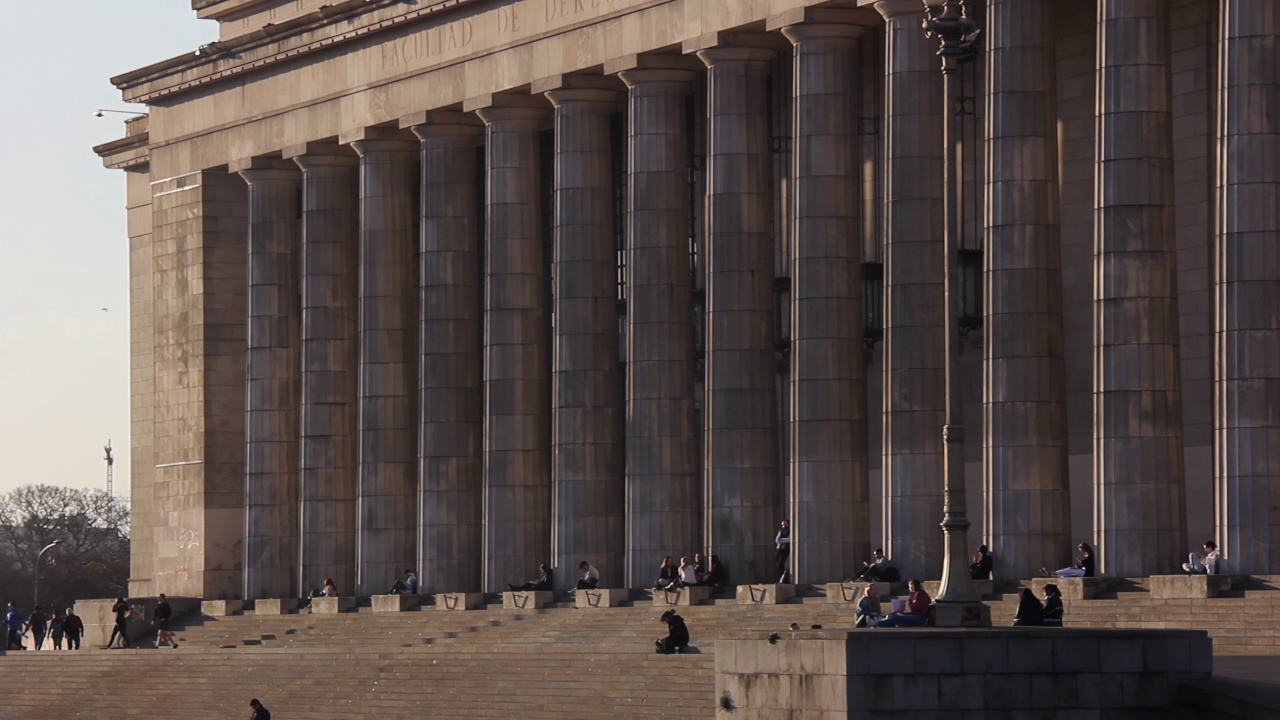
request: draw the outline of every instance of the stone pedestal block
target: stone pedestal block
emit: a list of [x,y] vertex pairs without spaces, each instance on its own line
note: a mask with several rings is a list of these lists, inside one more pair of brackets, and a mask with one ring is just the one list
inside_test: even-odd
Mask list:
[[[970,582],[975,594],[980,597],[994,593],[995,580],[971,580]],[[923,582],[926,593],[932,598],[936,598],[940,590],[941,581],[927,581]]]
[[401,612],[416,609],[422,601],[422,596],[416,595],[407,595],[393,594],[391,595],[375,595],[371,597],[372,611],[377,612]]
[[201,613],[206,616],[217,617],[223,617],[241,614],[243,610],[244,602],[240,600],[213,600],[201,602]]
[[315,598],[311,600],[312,612],[315,614],[337,614],[354,611],[356,604],[356,597],[323,597],[321,598]]
[[463,611],[473,609],[484,602],[484,593],[472,592],[474,593],[438,593],[435,597],[435,609],[445,611]]
[[716,698],[734,707],[734,720],[792,717],[795,708],[805,708],[806,717],[868,720],[893,715],[916,718],[991,717],[1068,717],[1092,720],[1113,717],[1177,717],[1179,684],[1187,681],[1207,681],[1212,670],[1212,643],[1206,632],[1193,630],[1102,630],[1071,628],[1013,628],[964,630],[923,628],[867,630],[814,630],[778,633],[772,643],[762,631],[757,639],[719,640],[716,644]]
[[1061,597],[1066,600],[1077,600],[1090,599],[1111,589],[1117,582],[1115,578],[1094,577],[1090,578],[1038,578],[1030,580],[1030,586],[1035,592],[1038,597],[1044,598],[1044,585],[1049,584],[1055,584],[1061,592]]
[[528,610],[539,609],[553,601],[555,593],[551,591],[523,591],[511,592],[502,592],[503,608],[507,610]]
[[853,582],[830,583],[826,584],[826,593],[829,600],[837,602],[858,602],[861,598],[865,587],[869,584],[874,585],[880,597],[885,597],[906,586],[902,583],[874,582],[857,581]]
[[1194,575],[1150,576],[1144,584],[1150,592],[1150,597],[1158,599],[1203,599],[1216,597],[1223,592],[1229,591],[1234,585],[1243,580],[1244,576],[1192,574]]
[[[81,618],[86,628],[81,642],[87,647],[102,646],[106,644],[114,625],[114,614],[111,609],[115,602],[112,598],[101,600],[82,600],[74,602],[74,610]],[[157,627],[151,622],[157,602],[156,597],[126,598],[131,612],[127,620],[126,631],[128,641],[132,644],[140,638],[149,635],[154,635]],[[175,619],[200,609],[200,599],[191,597],[167,597]],[[28,639],[28,647],[32,647]]]
[[710,598],[712,588],[699,586],[689,586],[673,590],[653,590],[653,605],[656,607],[697,605]]
[[575,590],[575,608],[597,608],[616,607],[629,600],[629,590],[616,588],[607,589]]
[[299,600],[295,598],[283,598],[279,599],[259,599],[254,602],[254,615],[279,615],[297,613],[299,606]]
[[795,596],[796,585],[788,584],[755,584],[751,585],[741,585],[736,588],[738,604],[780,604],[786,602]]

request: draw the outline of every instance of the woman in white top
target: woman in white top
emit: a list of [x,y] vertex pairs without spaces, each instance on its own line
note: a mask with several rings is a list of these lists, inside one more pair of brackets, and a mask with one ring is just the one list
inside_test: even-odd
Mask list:
[[679,574],[681,583],[688,586],[698,585],[697,573],[697,569],[696,565],[690,563],[687,557],[682,557],[679,568]]

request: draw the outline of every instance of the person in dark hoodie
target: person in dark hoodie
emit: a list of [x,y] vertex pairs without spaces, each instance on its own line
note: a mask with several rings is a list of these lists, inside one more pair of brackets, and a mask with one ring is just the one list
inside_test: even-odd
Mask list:
[[1019,588],[1019,606],[1013,622],[1015,626],[1042,626],[1044,618],[1044,608],[1041,602],[1030,588],[1024,586]]
[[688,629],[683,618],[673,610],[667,610],[660,618],[668,627],[668,633],[666,637],[655,641],[656,653],[661,654],[673,654],[678,653],[690,643],[690,637]]

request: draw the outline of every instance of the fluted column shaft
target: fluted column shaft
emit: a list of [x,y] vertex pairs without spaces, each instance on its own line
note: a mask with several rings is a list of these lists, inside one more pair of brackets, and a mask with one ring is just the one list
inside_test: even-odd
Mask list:
[[995,551],[997,577],[1031,577],[1043,566],[1062,567],[1071,556],[1061,269],[1053,3],[1048,0],[989,0],[986,26],[986,120],[984,386],[984,524],[987,544]]
[[1280,220],[1280,173],[1277,162],[1280,143],[1280,71],[1276,55],[1280,47],[1280,6],[1269,0],[1221,0],[1218,129],[1218,226],[1215,292],[1219,318],[1215,329],[1215,430],[1216,530],[1228,573],[1280,573],[1280,521],[1273,510],[1280,502]]
[[548,113],[544,109],[493,106],[477,111],[487,128],[488,199],[487,203],[484,367],[486,432],[483,453],[486,504],[484,590],[497,591],[508,583],[529,577],[549,559],[551,502],[550,463],[550,374],[548,346],[548,308],[545,247],[541,219],[541,187],[538,132]]
[[577,577],[573,571],[583,559],[602,572],[602,585],[620,585],[625,556],[621,378],[619,373],[617,290],[617,253],[614,228],[614,188],[609,114],[618,108],[618,94],[606,89],[566,88],[546,93],[555,108],[554,299],[553,370],[553,497],[552,556],[557,588],[572,588]]
[[1185,524],[1175,236],[1174,229],[1168,10],[1165,0],[1100,0],[1098,9],[1097,146],[1095,205],[1094,323],[1094,449],[1095,517],[1101,572],[1115,576],[1143,576],[1167,571],[1171,558],[1185,550]]
[[643,587],[654,581],[661,559],[677,548],[697,548],[700,544],[701,498],[694,388],[694,341],[692,327],[692,278],[689,253],[689,149],[687,100],[695,73],[669,69],[633,69],[620,74],[629,87],[628,285],[626,500],[627,515],[628,587]]
[[325,578],[332,578],[340,590],[350,592],[355,586],[357,451],[356,447],[357,371],[357,317],[359,237],[359,172],[356,154],[334,145],[323,150],[301,154],[293,159],[302,170],[302,284],[300,485],[301,591],[320,587]]
[[483,143],[483,126],[472,114],[430,113],[426,123],[412,127],[421,142],[421,276],[419,418],[419,510],[418,555],[422,567],[421,592],[470,592],[482,589],[483,539],[483,469],[481,458],[483,431],[481,253],[477,185],[477,150]]
[[417,485],[416,414],[417,361],[416,344],[417,285],[415,277],[415,231],[416,143],[384,137],[382,129],[372,129],[351,145],[360,156],[359,362],[358,431],[357,594],[380,593],[407,568],[415,567]]
[[707,536],[710,549],[733,569],[735,582],[776,582],[773,541],[780,514],[780,495],[774,350],[773,259],[770,225],[771,182],[768,128],[768,79],[775,53],[767,49],[722,47],[698,52],[708,69],[708,119],[710,130],[707,164],[708,194],[707,200],[706,439]]
[[935,577],[943,564],[943,540],[938,521],[942,518],[944,478],[942,427],[945,423],[946,354],[944,344],[944,221],[943,88],[935,41],[927,39],[921,29],[923,5],[912,0],[882,0],[875,6],[886,19],[884,282],[885,286],[883,505],[884,546],[891,561],[905,575]]
[[244,598],[252,599],[296,596],[298,527],[299,322],[297,251],[301,233],[298,209],[299,173],[292,163],[276,160],[255,160],[239,172],[248,184],[249,232],[246,427]]
[[794,126],[791,379],[790,387],[792,448],[791,459],[793,529],[791,559],[795,582],[814,583],[837,582],[847,577],[859,560],[869,556],[869,496],[867,466],[866,377],[862,337],[861,229],[857,139],[860,25],[810,24],[789,26],[782,32],[794,44]]

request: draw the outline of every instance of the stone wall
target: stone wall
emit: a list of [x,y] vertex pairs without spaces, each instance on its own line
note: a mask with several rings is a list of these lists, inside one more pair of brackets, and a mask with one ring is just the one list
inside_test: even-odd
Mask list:
[[985,630],[912,630],[806,631],[781,633],[775,643],[762,638],[717,641],[716,653],[716,697],[718,716],[746,720],[786,717],[881,718],[893,715],[921,720],[1015,716],[1069,717],[1081,720],[1111,717],[1165,719],[1194,717],[1178,709],[1177,693],[1180,682],[1208,679],[1212,669],[1212,642],[1204,631],[1009,628]]

